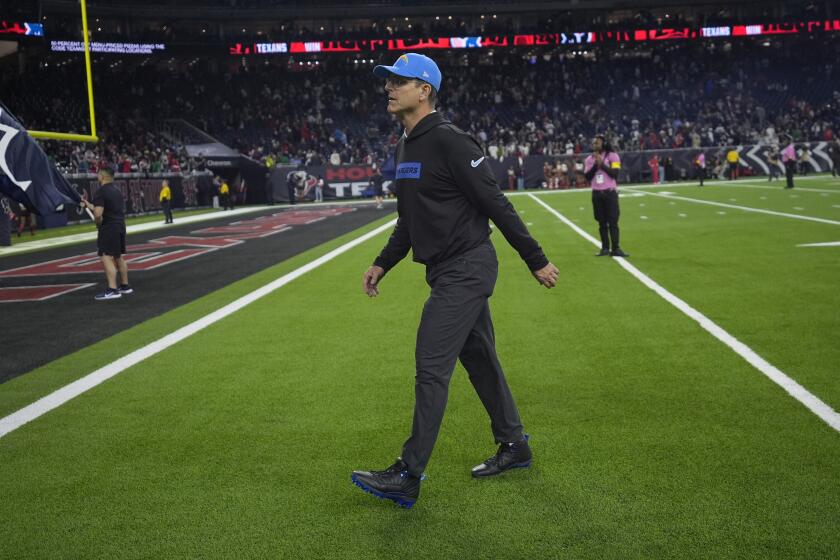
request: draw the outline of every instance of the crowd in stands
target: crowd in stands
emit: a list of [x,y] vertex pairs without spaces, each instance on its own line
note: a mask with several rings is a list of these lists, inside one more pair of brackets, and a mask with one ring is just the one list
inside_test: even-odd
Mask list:
[[97,143],[74,143],[59,141],[47,141],[45,147],[46,151],[62,171],[70,173],[95,173],[102,167],[109,167],[120,173],[174,173],[190,171],[199,167],[199,162],[188,156],[181,145],[169,143],[161,136],[149,130],[148,125],[140,120],[125,120],[106,114],[105,126],[100,129],[99,135],[102,141]]
[[[143,110],[141,85],[130,84],[126,92],[121,89],[125,84],[117,82],[118,86],[113,92],[107,85],[114,80],[106,75],[97,77],[97,105],[99,109],[96,113],[98,143],[85,143],[43,140],[44,149],[61,171],[69,173],[95,173],[100,167],[107,166],[119,172],[170,172],[189,171],[199,166],[199,162],[187,157],[182,145],[169,141],[154,128],[154,122]],[[77,64],[48,63],[30,71],[19,74],[8,72],[0,73],[1,100],[27,129],[85,134],[91,133],[83,69]],[[112,105],[102,99],[112,99],[117,102]],[[54,95],[60,86],[63,95]]]
[[[803,39],[686,41],[622,47],[614,46],[434,52],[444,75],[438,108],[459,126],[479,138],[492,158],[535,154],[558,155],[587,151],[593,133],[606,133],[619,151],[777,143],[782,133],[802,142],[833,140],[840,122],[840,37],[829,34]],[[402,131],[387,113],[382,83],[371,76],[372,64],[346,56],[334,55],[320,58],[203,60],[196,63],[144,63],[101,58],[94,68],[102,144],[94,146],[56,142],[48,150],[66,170],[79,171],[107,162],[120,168],[185,170],[193,166],[175,139],[163,136],[158,125],[163,119],[183,119],[254,159],[271,163],[368,163],[386,158]],[[30,68],[19,77],[0,72],[1,99],[30,127],[62,130],[77,125],[86,127],[87,107],[79,63],[62,62]],[[57,97],[44,83],[79,83],[79,88]],[[376,55],[382,63],[392,64],[395,54]]]

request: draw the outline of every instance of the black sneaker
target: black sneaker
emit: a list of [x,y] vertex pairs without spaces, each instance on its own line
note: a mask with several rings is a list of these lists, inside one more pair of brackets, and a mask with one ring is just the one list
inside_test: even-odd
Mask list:
[[125,295],[132,294],[134,291],[132,287],[128,284],[121,284],[118,288],[118,292],[123,295]]
[[532,461],[532,454],[528,442],[529,437],[526,433],[521,441],[510,443],[502,443],[499,447],[497,453],[472,469],[471,473],[473,478],[485,477],[497,475],[509,469],[529,467]]
[[122,297],[122,295],[118,289],[107,288],[104,292],[95,295],[95,300],[100,301],[113,299],[117,299]]
[[611,254],[610,253],[609,249],[603,248],[594,256],[600,257],[603,256],[608,256]]
[[407,466],[399,457],[394,464],[382,471],[352,471],[351,481],[357,486],[366,492],[383,499],[388,499],[405,508],[410,509],[419,497],[420,486],[422,478],[415,477],[407,472]]
[[620,248],[616,248],[611,252],[611,256],[614,257],[622,257],[626,258],[631,256],[630,255],[626,253],[621,249]]

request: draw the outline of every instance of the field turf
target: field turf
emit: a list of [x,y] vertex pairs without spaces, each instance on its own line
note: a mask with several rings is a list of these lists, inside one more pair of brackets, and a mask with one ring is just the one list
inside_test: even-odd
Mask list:
[[[361,294],[361,275],[387,239],[387,232],[352,249],[263,298],[0,439],[0,558],[840,558],[840,434],[756,369],[609,258],[594,258],[595,247],[526,194],[510,198],[562,275],[558,289],[542,289],[498,232],[492,236],[500,258],[500,276],[492,303],[499,353],[535,451],[534,466],[490,480],[472,480],[468,470],[494,452],[488,419],[460,365],[453,376],[447,415],[416,506],[406,511],[362,493],[349,482],[352,468],[383,468],[393,461],[410,429],[413,394],[413,344],[418,317],[427,292],[422,267],[406,260],[385,277],[376,300]],[[840,242],[840,180],[824,177],[799,181],[793,192],[763,181],[626,190],[621,200],[623,245],[633,264],[832,407],[840,411],[840,246],[798,247],[802,244]],[[0,386],[0,418],[216,309],[389,220],[393,214],[368,227],[335,240]],[[588,191],[534,195],[595,236]],[[739,206],[824,219],[817,222],[732,208]],[[728,205],[700,204],[673,196]]]

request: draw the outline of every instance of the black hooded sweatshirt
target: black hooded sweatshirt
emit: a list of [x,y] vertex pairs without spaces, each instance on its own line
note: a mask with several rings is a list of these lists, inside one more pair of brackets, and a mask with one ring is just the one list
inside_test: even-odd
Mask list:
[[514,208],[500,190],[491,167],[477,141],[434,111],[423,118],[406,138],[404,134],[396,147],[396,193],[398,201],[398,221],[386,245],[373,263],[388,272],[412,249],[415,262],[431,266],[458,256],[486,241],[491,233],[488,220],[492,221],[533,272],[549,264],[540,246],[531,236]]

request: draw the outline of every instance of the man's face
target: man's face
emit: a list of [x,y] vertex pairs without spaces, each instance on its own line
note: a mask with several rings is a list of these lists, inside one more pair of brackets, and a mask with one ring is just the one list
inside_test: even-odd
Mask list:
[[398,114],[416,109],[420,104],[420,97],[423,92],[423,87],[419,81],[392,74],[385,81],[385,91],[388,95],[388,102],[387,109],[390,114]]
[[596,137],[593,141],[593,150],[596,152],[601,152],[603,148],[603,141],[600,137]]
[[99,184],[104,184],[108,182],[110,180],[110,176],[106,173],[101,171],[99,171],[97,175]]

